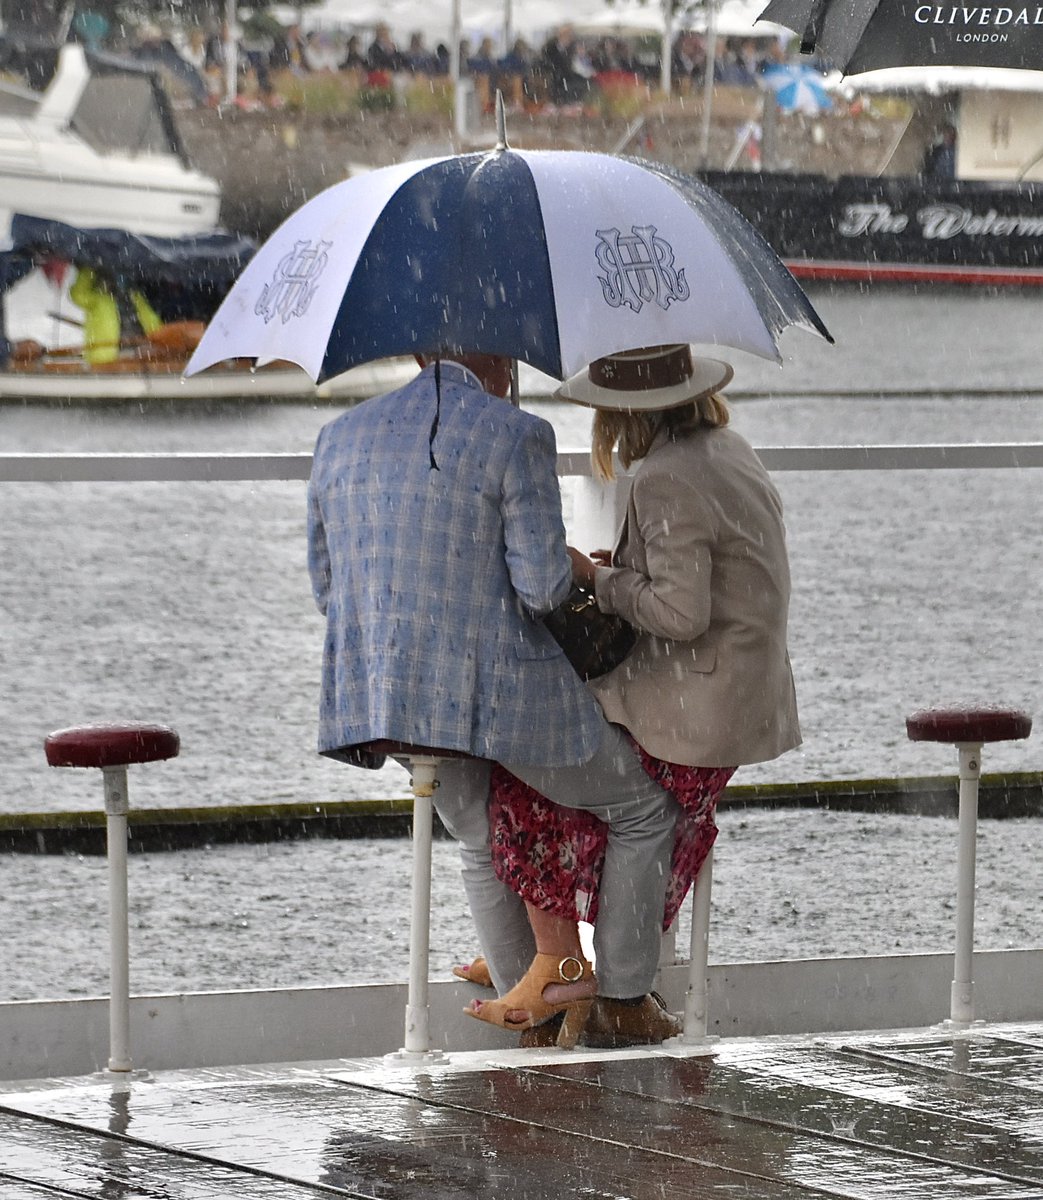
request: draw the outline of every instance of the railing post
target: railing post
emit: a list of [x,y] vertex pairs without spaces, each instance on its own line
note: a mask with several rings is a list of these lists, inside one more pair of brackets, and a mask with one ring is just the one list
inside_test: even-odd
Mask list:
[[684,1009],[684,1025],[681,1041],[685,1044],[695,1044],[707,1041],[708,1019],[708,948],[713,858],[712,846],[699,870],[693,890],[689,980]]
[[403,1049],[387,1057],[394,1061],[437,1060],[443,1057],[442,1051],[431,1048],[429,990],[431,869],[433,830],[433,793],[437,785],[436,773],[440,758],[417,755],[409,758],[413,798],[413,868],[411,902],[409,973],[405,1021],[405,1039]]
[[950,1020],[954,1025],[967,1026],[975,1020],[973,965],[977,815],[982,744],[978,743],[959,743],[957,747],[959,758],[959,793],[956,934],[953,980],[951,990]]
[[950,1025],[964,1029],[975,1021],[973,958],[977,816],[982,746],[987,743],[1026,738],[1033,728],[1031,718],[1020,710],[995,706],[969,706],[920,710],[906,718],[907,734],[911,740],[953,744],[957,747],[959,762],[959,795],[956,934],[954,973],[950,996]]
[[104,802],[106,815],[110,951],[110,990],[109,1007],[110,1049],[108,1069],[114,1072],[129,1072],[132,1068],[130,1049],[130,1012],[127,860],[129,803],[126,765],[103,767]]

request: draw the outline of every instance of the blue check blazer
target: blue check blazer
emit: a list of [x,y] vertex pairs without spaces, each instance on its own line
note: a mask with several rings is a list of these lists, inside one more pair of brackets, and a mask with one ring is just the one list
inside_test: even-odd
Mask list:
[[316,603],[327,620],[320,704],[319,751],[352,760],[344,749],[383,737],[516,764],[561,765],[581,763],[593,756],[605,724],[599,708],[539,619],[567,596],[571,577],[561,513],[553,429],[547,422],[483,391],[474,375],[458,364],[442,362],[437,433],[429,439],[437,410],[433,365],[400,390],[362,403],[325,426],[318,436],[309,488],[309,567]]

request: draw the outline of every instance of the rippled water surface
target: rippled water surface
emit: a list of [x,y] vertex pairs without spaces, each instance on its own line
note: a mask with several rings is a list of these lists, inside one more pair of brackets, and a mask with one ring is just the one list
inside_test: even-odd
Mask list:
[[[101,784],[95,773],[49,769],[41,747],[47,731],[75,723],[127,719],[169,722],[182,734],[181,757],[131,771],[131,801],[138,807],[302,801],[405,794],[405,775],[395,766],[374,774],[333,765],[313,752],[322,623],[312,604],[305,565],[304,484],[0,484],[1,812],[101,808]],[[794,583],[790,639],[806,744],[773,764],[741,770],[735,782],[953,773],[952,751],[905,740],[904,716],[917,707],[958,699],[1003,699],[1038,714],[1043,665],[1042,470],[778,473],[787,514]],[[1043,296],[845,291],[814,296],[839,343],[831,349],[796,331],[786,334],[784,367],[747,361],[737,371],[733,422],[755,445],[1043,440],[1043,359],[1038,352]],[[132,861],[135,990],[398,978],[404,975],[407,843],[312,843],[141,856]],[[726,815],[715,891],[715,959],[947,948],[951,934],[952,822],[836,814]],[[103,990],[103,860],[0,856],[0,998]],[[224,406],[206,410],[0,408],[0,449],[7,451],[309,451],[329,408]],[[985,883],[1000,881],[981,920],[984,945],[1038,942],[1040,822],[988,823],[983,839]],[[451,847],[436,850],[435,972],[474,949]],[[591,415],[583,408],[527,401],[555,424],[561,449],[586,446]],[[1039,729],[1027,742],[988,747],[984,769],[1040,770]],[[873,388],[888,391],[886,398],[849,398]]]
[[[168,721],[183,737],[181,758],[134,772],[133,802],[151,807],[403,795],[401,771],[363,772],[319,760],[313,751],[322,623],[312,604],[305,565],[304,486],[296,483],[0,484],[4,570],[0,579],[0,634],[7,687],[2,695],[0,811],[98,807],[96,779],[45,767],[41,741],[49,730],[80,722],[126,719]],[[794,584],[790,639],[806,744],[774,763],[741,771],[735,782],[935,773],[952,769],[948,750],[906,742],[903,716],[918,707],[959,698],[1003,699],[1035,710],[1043,677],[1042,472],[1038,470],[778,473],[786,506]],[[784,386],[796,394],[736,399],[733,422],[755,445],[1043,440],[1043,364],[1038,353],[1039,296],[842,292],[815,296],[839,343],[831,348],[796,330],[785,335],[786,364],[740,363],[735,386]],[[328,408],[228,406],[190,411],[0,409],[0,441],[5,449],[33,451],[309,451]],[[576,406],[527,401],[554,422],[561,449],[588,444],[590,413]],[[1040,769],[1037,738],[988,749],[985,768]],[[998,389],[1034,382],[1041,390],[1025,395],[961,396],[986,378]],[[838,390],[890,387],[900,394],[868,399],[816,394],[827,382]],[[927,380],[956,392],[931,398],[901,396]]]
[[[311,841],[131,856],[129,876],[132,986],[135,993],[402,981],[408,974],[410,842],[399,840]],[[713,962],[952,951],[955,936],[956,822],[948,819],[799,811],[724,811],[715,855],[710,953]],[[105,859],[73,856],[0,856],[0,874],[7,902],[0,942],[0,1000],[104,994],[108,988]],[[1043,820],[983,821],[979,838],[976,944],[982,950],[1039,945]],[[453,963],[470,960],[477,948],[452,843],[441,841],[434,846],[431,941],[431,978],[448,980]],[[691,907],[686,902],[678,922],[678,950],[687,958]]]

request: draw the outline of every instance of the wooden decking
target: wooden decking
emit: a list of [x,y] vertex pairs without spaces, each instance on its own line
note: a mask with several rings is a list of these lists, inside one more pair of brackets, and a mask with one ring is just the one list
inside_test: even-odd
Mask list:
[[431,1066],[403,1067],[378,1059],[157,1073],[116,1086],[100,1077],[0,1086],[0,1196],[5,1200],[43,1200],[47,1197],[304,1200],[326,1195],[409,1200],[497,1196],[531,1200],[565,1197],[622,1200],[853,1197],[887,1200],[1041,1200],[1043,1196],[1043,1024],[982,1026],[963,1036],[939,1029],[883,1034],[724,1040],[699,1050],[466,1053]]

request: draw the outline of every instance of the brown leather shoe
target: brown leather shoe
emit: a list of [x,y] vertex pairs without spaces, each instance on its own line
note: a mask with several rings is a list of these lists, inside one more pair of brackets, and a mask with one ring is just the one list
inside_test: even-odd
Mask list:
[[638,1006],[599,996],[595,999],[582,1032],[579,1037],[579,1044],[591,1048],[618,1048],[639,1045],[659,1044],[667,1039],[681,1034],[684,1024],[679,1018],[668,1012],[662,998],[656,993],[649,993]]
[[566,1013],[561,1012],[554,1015],[547,1021],[529,1028],[521,1033],[519,1041],[519,1048],[544,1048],[556,1045]]

